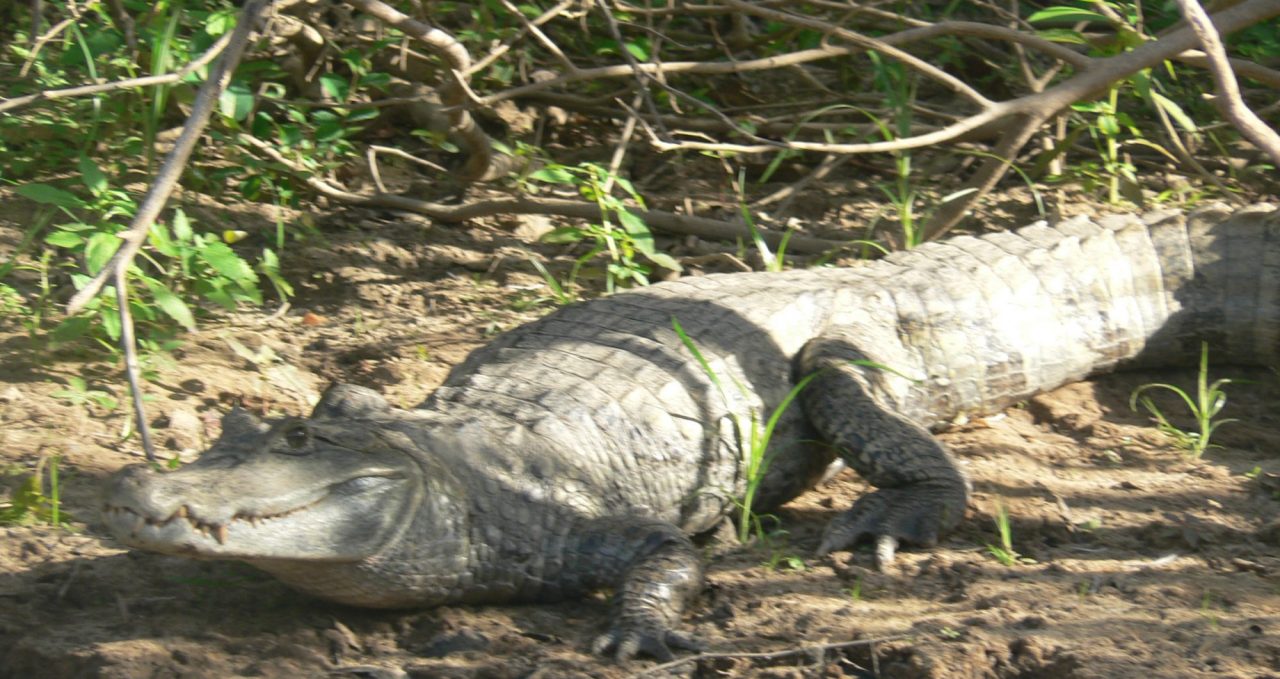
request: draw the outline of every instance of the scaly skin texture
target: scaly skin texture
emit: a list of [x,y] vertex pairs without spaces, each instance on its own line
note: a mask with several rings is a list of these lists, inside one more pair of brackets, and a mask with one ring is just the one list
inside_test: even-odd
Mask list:
[[[422,405],[412,410],[393,409],[372,392],[351,385],[331,388],[310,418],[265,424],[238,410],[226,417],[223,438],[196,462],[168,474],[135,467],[121,472],[107,492],[105,518],[121,541],[141,548],[196,557],[242,559],[309,593],[353,605],[388,607],[567,598],[605,587],[617,591],[615,621],[593,646],[624,658],[641,652],[660,658],[696,644],[673,629],[703,578],[697,552],[687,536],[708,530],[731,513],[746,484],[738,422],[769,415],[799,377],[818,373],[776,428],[770,451],[777,454],[758,495],[757,511],[766,511],[811,486],[836,454],[878,488],[831,521],[821,551],[844,550],[865,537],[879,541],[879,557],[889,559],[898,540],[929,546],[964,516],[968,481],[928,428],[963,414],[991,413],[1033,394],[1125,363],[1174,364],[1186,361],[1206,339],[1219,359],[1247,363],[1273,362],[1280,343],[1280,219],[1269,205],[1235,212],[1214,206],[1192,213],[1084,220],[928,244],[862,267],[693,277],[564,308],[506,334],[470,355]],[[720,392],[671,327],[675,317],[727,387]]]

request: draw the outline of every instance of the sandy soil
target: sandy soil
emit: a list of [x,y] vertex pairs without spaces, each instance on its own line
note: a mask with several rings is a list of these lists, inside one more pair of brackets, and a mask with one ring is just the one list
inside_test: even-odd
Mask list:
[[[74,517],[69,531],[42,526],[0,527],[0,677],[629,677],[1280,677],[1280,524],[1277,515],[1280,380],[1269,370],[1216,368],[1217,374],[1253,380],[1230,386],[1228,415],[1241,420],[1220,430],[1222,447],[1192,462],[1126,404],[1131,389],[1152,379],[1193,385],[1192,372],[1128,374],[1067,386],[995,417],[956,425],[941,436],[971,472],[976,489],[967,522],[934,550],[905,553],[889,573],[871,571],[867,552],[812,558],[823,523],[865,488],[848,472],[779,513],[787,535],[768,548],[711,540],[707,589],[686,619],[687,629],[705,641],[709,655],[663,668],[646,659],[622,665],[600,661],[585,650],[608,614],[604,598],[558,605],[459,607],[403,612],[362,611],[309,599],[242,564],[198,562],[126,551],[107,537],[97,516],[98,490],[108,473],[141,459],[135,440],[119,438],[127,415],[51,397],[71,376],[84,375],[94,387],[125,396],[114,366],[31,353],[19,329],[9,325],[0,336],[0,491],[11,492],[43,456],[62,455],[64,509]],[[417,403],[470,348],[550,308],[520,251],[537,221],[511,221],[468,229],[437,227],[387,214],[344,213],[330,216],[288,259],[302,283],[293,307],[278,317],[250,310],[208,323],[159,368],[150,409],[164,455],[189,459],[218,434],[218,416],[236,401],[267,414],[297,413],[331,379],[378,387],[400,406]],[[1010,511],[1014,546],[1026,561],[1006,567],[990,556],[997,502]],[[226,228],[261,218],[224,209],[197,216]],[[6,224],[4,242],[21,232]]]

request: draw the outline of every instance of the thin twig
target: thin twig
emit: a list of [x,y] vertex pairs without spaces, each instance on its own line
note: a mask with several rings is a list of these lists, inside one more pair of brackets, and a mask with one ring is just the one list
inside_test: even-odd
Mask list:
[[[537,28],[561,14],[579,0],[561,0],[561,2],[549,9],[538,17],[528,22],[526,26],[509,41],[494,48],[490,53],[463,72],[464,77],[469,77],[483,70],[511,49],[512,45],[522,39],[532,28]],[[561,61],[570,69],[576,70],[578,68],[565,56]],[[523,17],[516,8],[512,14],[523,19]],[[505,5],[510,0],[503,0]]]
[[832,651],[904,640],[913,638],[905,635],[803,646],[768,652],[745,652],[703,653],[656,665],[631,676],[642,677],[655,674],[692,662],[717,659],[774,659],[793,655],[808,654],[823,654]]
[[129,385],[135,413],[137,430],[139,434],[146,459],[150,462],[157,462],[148,424],[146,422],[142,388],[140,378],[140,368],[137,356],[134,326],[128,303],[128,287],[125,267],[115,270],[114,279],[117,304],[121,322],[119,342],[124,356],[125,372]]
[[1242,100],[1238,84],[1229,64],[1219,33],[1204,10],[1196,0],[1178,0],[1181,11],[1207,55],[1210,72],[1214,80],[1218,95],[1214,102],[1224,116],[1233,123],[1237,130],[1271,158],[1274,163],[1280,166],[1280,135],[1254,114]]
[[202,54],[179,70],[171,73],[127,79],[123,80],[54,90],[49,90],[0,101],[0,113],[42,101],[96,94],[120,89],[168,84],[178,81],[215,59],[228,46],[232,34],[228,33],[222,36]]
[[[144,199],[127,231],[120,235],[121,245],[99,273],[84,286],[68,303],[68,314],[75,314],[100,292],[107,279],[116,279],[122,328],[132,328],[125,292],[127,269],[180,178],[195,145],[204,130],[220,96],[227,86],[262,12],[270,0],[249,0],[244,6],[239,20],[229,39],[225,51],[196,95],[187,122],[159,171],[152,187]],[[155,458],[142,401],[136,356],[130,360],[132,335],[129,331],[129,340],[125,348],[126,370],[134,400],[137,427],[148,461]],[[123,331],[121,341],[126,342]]]
[[1174,153],[1182,164],[1196,172],[1202,179],[1213,185],[1229,200],[1240,200],[1219,178],[1209,171],[1192,155],[1183,142],[1181,135],[1164,106],[1158,105],[1153,107],[1162,126],[1174,149]]
[[[73,16],[65,19],[57,23],[47,32],[37,38],[27,58],[19,71],[19,78],[25,78],[29,72],[43,46],[76,21],[78,17]],[[37,16],[36,21],[40,19]]]
[[873,50],[892,58],[951,89],[984,109],[992,106],[993,102],[958,78],[927,62],[883,40],[862,35],[856,32],[834,26],[824,21],[768,8],[743,0],[721,0],[727,5],[769,19],[821,31],[867,50]]
[[441,100],[450,119],[451,132],[459,138],[468,151],[468,158],[458,175],[465,181],[475,181],[492,178],[495,173],[493,160],[494,156],[491,140],[470,114],[469,109],[472,100],[465,75],[471,66],[470,56],[465,47],[449,33],[413,19],[379,0],[347,0],[349,4],[400,30],[406,35],[421,43],[446,62],[446,81],[440,92]]
[[[563,67],[571,72],[579,69],[573,62],[539,27],[541,22],[548,21],[569,6],[572,2],[567,0],[545,12],[536,21],[531,21],[524,17],[520,9],[509,0],[500,0],[513,16],[523,24],[524,30],[533,35],[535,39],[559,61]],[[475,67],[467,73],[475,72]]]
[[[1088,68],[1095,60],[1088,56],[1030,34],[1002,27],[974,22],[953,21],[908,29],[876,39],[881,43],[894,47],[933,40],[945,36],[970,36],[1022,44],[1080,69]],[[777,69],[844,56],[850,56],[866,52],[866,47],[855,45],[824,45],[820,47],[775,56],[727,62],[668,62],[660,64],[649,63],[639,64],[644,73],[651,75],[691,74],[712,75],[725,75]],[[578,81],[632,76],[634,70],[628,65],[622,64],[585,69],[502,91],[481,98],[479,104],[488,105]]]
[[433,162],[416,156],[397,148],[380,145],[372,144],[369,149],[378,153],[393,155],[428,168],[434,171],[443,173],[447,173],[448,169],[443,166]]

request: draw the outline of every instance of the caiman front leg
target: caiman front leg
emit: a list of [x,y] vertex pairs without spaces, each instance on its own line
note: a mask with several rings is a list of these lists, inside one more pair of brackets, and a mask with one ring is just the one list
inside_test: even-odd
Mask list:
[[877,566],[884,568],[892,562],[899,540],[923,546],[935,545],[940,534],[955,526],[964,516],[970,485],[956,463],[927,429],[882,405],[875,396],[872,380],[882,377],[874,373],[893,366],[875,367],[854,363],[869,359],[863,352],[840,338],[819,338],[808,342],[796,360],[797,377],[817,374],[797,397],[807,417],[827,442],[836,447],[839,455],[877,490],[859,498],[850,509],[829,522],[819,549],[820,555],[852,547],[865,536],[875,539]]
[[621,661],[643,653],[665,662],[673,658],[672,648],[698,651],[702,648],[697,641],[675,630],[685,609],[703,586],[703,567],[697,549],[678,527],[666,522],[638,517],[608,517],[591,521],[576,531],[571,554],[578,554],[572,565],[590,588],[614,588],[614,613],[609,630],[593,640],[592,651],[598,654],[612,653]]

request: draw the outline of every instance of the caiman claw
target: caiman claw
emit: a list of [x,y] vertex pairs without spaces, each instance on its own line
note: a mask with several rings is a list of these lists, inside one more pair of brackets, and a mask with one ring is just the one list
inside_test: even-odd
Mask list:
[[865,537],[874,538],[876,545],[876,567],[882,569],[892,564],[899,541],[920,546],[932,546],[936,544],[940,534],[953,527],[962,519],[967,501],[967,491],[964,483],[924,482],[896,488],[883,488],[859,498],[851,509],[838,516],[828,524],[818,551],[820,555],[851,548]]
[[621,623],[615,625],[609,631],[598,636],[592,644],[592,652],[598,655],[603,655],[613,651],[616,659],[624,662],[642,653],[648,655],[661,662],[668,662],[674,659],[672,648],[700,652],[704,646],[697,640],[684,634],[663,628],[659,625],[640,624],[632,625]]

